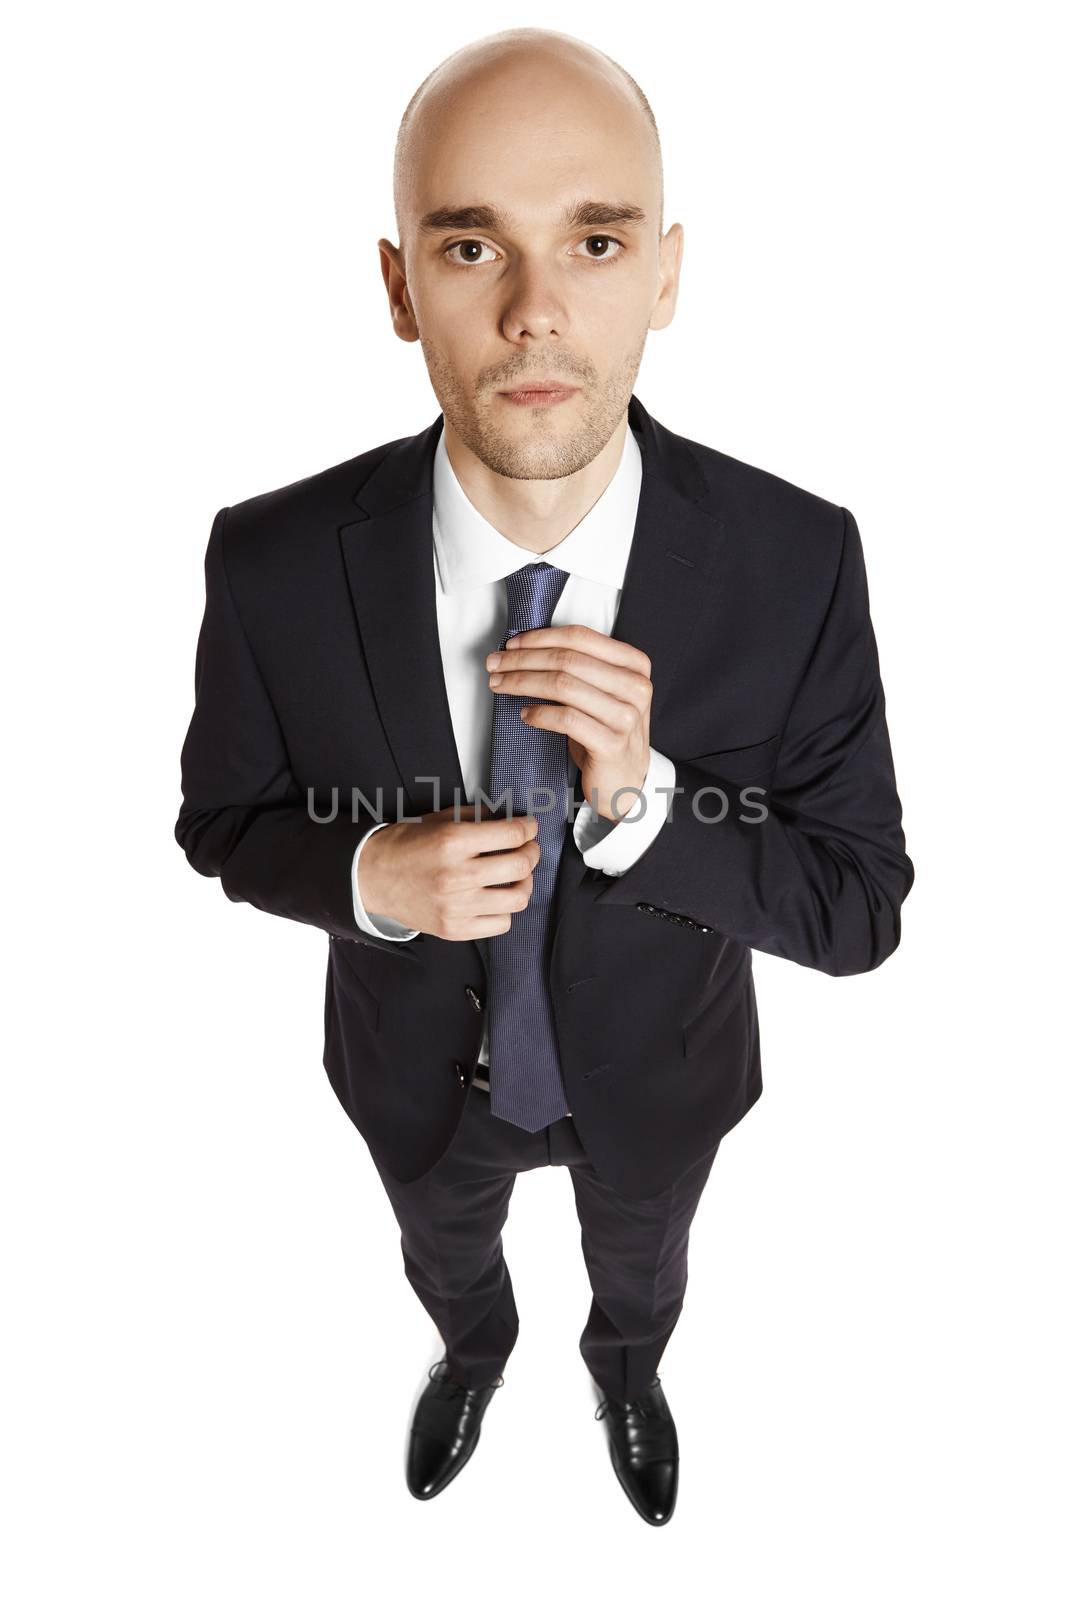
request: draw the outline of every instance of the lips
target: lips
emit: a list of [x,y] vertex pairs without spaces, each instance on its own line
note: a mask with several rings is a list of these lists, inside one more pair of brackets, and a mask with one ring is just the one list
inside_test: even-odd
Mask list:
[[501,391],[499,397],[506,400],[515,407],[524,408],[534,407],[543,409],[564,405],[580,391],[572,386],[556,388],[532,388],[509,391]]
[[574,392],[576,387],[563,382],[546,382],[542,381],[517,385],[512,390],[501,390],[502,394],[541,393],[557,393]]

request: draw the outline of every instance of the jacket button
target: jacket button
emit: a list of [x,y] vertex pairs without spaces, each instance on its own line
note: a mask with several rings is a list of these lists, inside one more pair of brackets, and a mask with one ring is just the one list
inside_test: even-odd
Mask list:
[[456,1061],[453,1063],[460,1086],[465,1088],[467,1085],[468,1077],[467,1072],[462,1062]]
[[483,1003],[480,995],[469,985],[465,987],[465,992],[476,1012],[481,1012]]

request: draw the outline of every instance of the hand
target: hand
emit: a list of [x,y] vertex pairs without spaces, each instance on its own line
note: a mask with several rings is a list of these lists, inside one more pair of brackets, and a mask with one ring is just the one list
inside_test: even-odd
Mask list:
[[537,815],[528,815],[472,820],[476,807],[472,803],[397,822],[371,833],[359,857],[358,892],[368,914],[392,917],[408,926],[452,942],[498,935],[510,930],[512,914],[525,908],[533,889],[532,873],[540,858]]
[[651,661],[646,654],[634,647],[581,624],[533,629],[510,637],[504,650],[486,657],[492,691],[532,696],[555,703],[524,708],[524,722],[567,734],[569,752],[581,772],[583,794],[598,815],[617,821],[633,807],[638,793],[618,793],[624,789],[640,790],[648,773],[650,758]]

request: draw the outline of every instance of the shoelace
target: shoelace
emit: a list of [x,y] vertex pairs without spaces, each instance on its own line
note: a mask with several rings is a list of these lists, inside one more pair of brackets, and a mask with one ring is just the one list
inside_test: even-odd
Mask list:
[[646,1411],[642,1402],[638,1401],[623,1402],[608,1399],[600,1403],[594,1415],[594,1420],[601,1420],[608,1411],[612,1411],[619,1416],[638,1415],[645,1420],[652,1420],[652,1414]]
[[[445,1393],[445,1398],[450,1400],[476,1391],[454,1379],[438,1377],[437,1372],[439,1368],[447,1367],[447,1358],[440,1358],[429,1370],[428,1375],[431,1379],[440,1384]],[[491,1387],[500,1387],[504,1382],[504,1377],[501,1373],[494,1382]]]
[[[647,1408],[646,1401],[621,1401],[608,1397],[598,1405],[593,1419],[600,1421],[608,1411],[625,1422],[635,1416],[640,1417],[643,1424],[641,1440],[631,1442],[636,1443],[646,1463],[660,1459],[674,1460],[674,1437],[670,1423],[656,1411]],[[658,1374],[650,1388],[659,1387],[660,1380]],[[652,1450],[665,1452],[662,1456],[649,1454]]]
[[[647,1421],[661,1420],[657,1412],[646,1410],[644,1401],[621,1401],[608,1397],[598,1405],[593,1420],[601,1420],[607,1411],[612,1410],[618,1415],[623,1416],[637,1414]],[[655,1388],[660,1386],[661,1381],[658,1374],[649,1388]]]

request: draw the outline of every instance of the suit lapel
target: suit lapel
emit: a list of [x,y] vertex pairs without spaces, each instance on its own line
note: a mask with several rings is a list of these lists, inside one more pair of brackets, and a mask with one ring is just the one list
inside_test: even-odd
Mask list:
[[[432,528],[434,455],[444,420],[440,414],[427,429],[390,449],[354,498],[354,513],[339,529],[348,582],[375,699],[403,785],[406,816],[469,802],[452,725],[438,633]],[[642,481],[633,540],[612,636],[642,649],[652,661],[651,743],[655,746],[689,633],[700,615],[725,524],[708,503],[710,490],[687,443],[658,424],[632,395],[628,417],[642,451]],[[556,887],[556,928],[586,868],[568,827]],[[579,773],[573,787],[575,811],[583,799]]]
[[448,807],[468,801],[453,731],[437,625],[432,518],[433,456],[444,419],[440,415],[427,430],[393,449],[356,496],[356,518],[339,529],[348,581],[373,692],[404,788],[406,816]]

